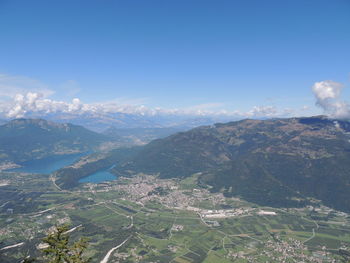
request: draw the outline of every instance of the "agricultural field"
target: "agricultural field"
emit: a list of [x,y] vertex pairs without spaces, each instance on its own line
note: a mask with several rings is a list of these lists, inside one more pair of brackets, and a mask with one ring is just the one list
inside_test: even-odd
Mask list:
[[348,214],[336,211],[315,202],[315,205],[302,208],[280,208],[262,207],[237,198],[226,198],[220,193],[211,193],[210,189],[198,186],[195,175],[184,180],[160,179],[154,176],[140,174],[130,178],[120,178],[114,181],[95,184],[82,184],[71,190],[62,190],[56,185],[54,175],[44,175],[17,173],[2,173],[0,179],[0,262],[17,262],[29,255],[40,260],[42,256],[40,252],[41,241],[56,225],[70,224],[70,234],[73,240],[84,236],[89,238],[88,256],[92,258],[92,262],[133,262],[176,262],[180,263],[205,262],[348,262],[350,253],[350,218]]

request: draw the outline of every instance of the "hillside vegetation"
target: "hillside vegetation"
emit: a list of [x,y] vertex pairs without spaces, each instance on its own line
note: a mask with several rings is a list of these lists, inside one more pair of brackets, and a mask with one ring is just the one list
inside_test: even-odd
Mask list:
[[327,205],[340,210],[350,211],[350,123],[346,121],[328,119],[322,116],[317,117],[264,120],[245,120],[196,128],[190,131],[176,134],[160,140],[156,140],[147,145],[135,156],[114,169],[116,173],[123,175],[131,175],[138,172],[158,174],[162,178],[187,177],[195,173],[202,173],[200,181],[211,186],[213,191],[222,191],[227,196],[240,196],[249,201],[264,205],[279,206],[301,206],[310,201],[310,197],[321,200]]
[[108,141],[107,137],[84,128],[85,127],[69,124],[60,124],[40,119],[17,119],[0,126],[0,161],[24,162],[30,160],[43,158],[49,156],[76,153],[89,151],[94,149],[104,142]]

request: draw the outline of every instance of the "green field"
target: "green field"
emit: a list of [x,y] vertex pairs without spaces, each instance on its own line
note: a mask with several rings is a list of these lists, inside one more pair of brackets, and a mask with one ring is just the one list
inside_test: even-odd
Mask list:
[[[68,191],[57,189],[50,180],[49,176],[21,174],[2,174],[2,179],[11,182],[6,186],[1,186],[0,249],[23,242],[22,246],[0,250],[0,262],[15,262],[28,255],[41,259],[41,252],[36,248],[49,229],[56,224],[69,223],[71,227],[81,226],[71,233],[73,240],[83,236],[88,237],[90,245],[87,254],[92,257],[92,262],[100,262],[110,249],[120,244],[128,238],[127,242],[114,252],[109,262],[180,262],[279,262],[283,257],[283,251],[288,249],[289,256],[314,262],[321,257],[324,262],[331,262],[332,258],[338,262],[346,262],[347,256],[340,253],[340,249],[347,250],[350,246],[350,224],[348,215],[337,211],[325,212],[321,209],[317,211],[308,209],[283,209],[261,208],[238,199],[227,199],[213,204],[210,199],[193,197],[194,206],[203,209],[217,209],[222,207],[237,208],[251,207],[252,211],[259,209],[275,211],[277,215],[260,215],[252,213],[246,215],[223,218],[201,219],[197,212],[184,209],[167,207],[156,199],[138,203],[124,192],[113,188],[118,182],[111,182],[109,187],[96,185],[91,188],[81,187]],[[192,195],[190,190],[194,188],[196,180],[192,178],[174,183],[179,185],[179,191],[186,191],[186,195]],[[192,196],[198,196],[199,189]],[[314,220],[319,217],[324,220]]]

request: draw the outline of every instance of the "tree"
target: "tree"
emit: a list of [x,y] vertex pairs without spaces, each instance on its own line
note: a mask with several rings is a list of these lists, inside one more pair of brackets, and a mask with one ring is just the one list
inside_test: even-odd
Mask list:
[[34,263],[35,261],[35,259],[34,258],[26,257],[25,259],[20,262],[23,263]]
[[70,237],[68,231],[69,230],[68,225],[63,225],[59,226],[56,226],[56,230],[52,233],[48,234],[49,235],[42,240],[49,246],[42,251],[49,260],[48,263],[86,263],[90,262],[90,258],[84,258],[84,252],[88,246],[87,238],[81,238],[77,241],[71,244],[69,241]]

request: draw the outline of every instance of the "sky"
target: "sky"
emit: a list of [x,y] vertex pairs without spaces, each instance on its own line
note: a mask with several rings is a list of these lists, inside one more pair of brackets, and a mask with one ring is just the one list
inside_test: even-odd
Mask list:
[[345,118],[350,116],[348,100],[350,95],[350,1],[346,0],[184,0],[130,0],[126,1],[110,0],[62,0],[58,1],[36,0],[0,0],[0,116],[12,118],[24,116],[34,110],[43,114],[50,112],[119,111],[141,114],[223,114],[241,117],[306,116],[324,113]]

